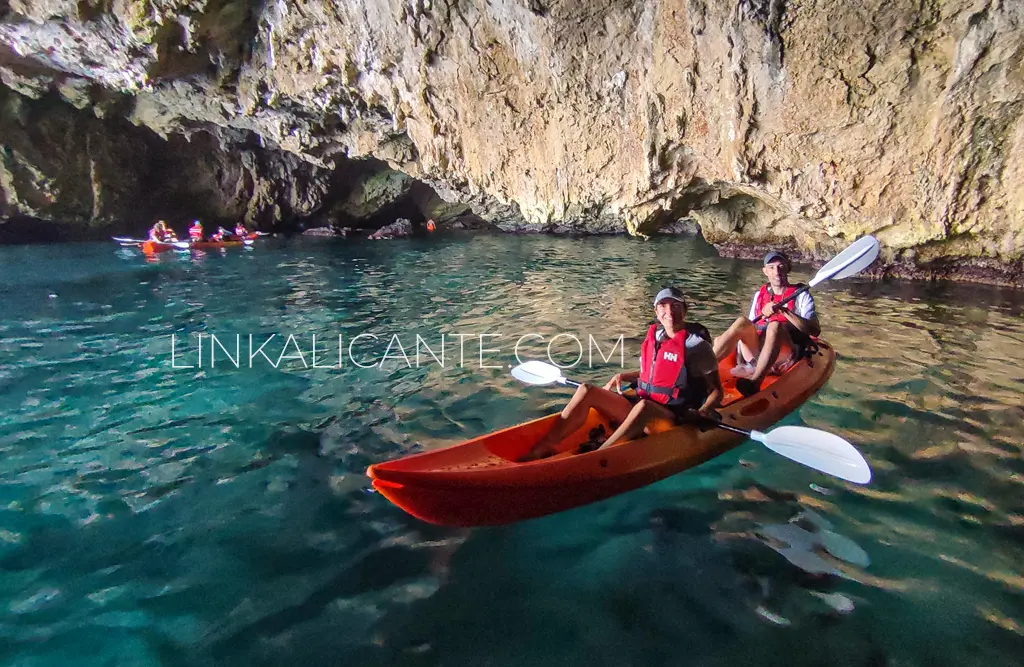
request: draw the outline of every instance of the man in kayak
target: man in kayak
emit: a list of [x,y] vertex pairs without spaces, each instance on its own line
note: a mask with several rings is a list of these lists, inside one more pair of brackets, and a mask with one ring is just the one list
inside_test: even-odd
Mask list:
[[244,224],[238,222],[234,229],[234,235],[238,238],[236,239],[240,241],[248,238],[249,233]]
[[[561,441],[584,424],[592,407],[612,422],[620,424],[613,433],[596,448],[639,437],[653,419],[681,422],[695,417],[694,412],[702,417],[717,418],[715,411],[724,395],[718,372],[718,367],[706,328],[698,324],[685,322],[688,305],[682,292],[674,287],[660,290],[654,301],[655,314],[660,325],[651,325],[642,345],[639,370],[617,374],[602,388],[588,384],[581,385],[552,427],[520,461],[528,461],[553,455]],[[636,396],[623,396],[620,384],[637,382]]]
[[149,233],[149,240],[151,241],[163,243],[169,243],[177,241],[177,239],[173,231],[169,229],[163,220],[159,220],[151,229]]
[[194,220],[193,225],[189,229],[189,236],[191,242],[198,242],[202,241],[203,237],[203,228],[199,220]]
[[[783,306],[777,305],[795,292],[803,285],[792,285],[788,279],[792,263],[783,252],[771,251],[764,257],[762,271],[768,280],[754,295],[747,317],[739,317],[729,329],[714,341],[715,356],[720,360],[727,357],[737,345],[739,366],[732,372],[741,376],[736,383],[737,390],[747,397],[759,391],[761,382],[766,375],[783,373],[799,360],[801,354],[810,337],[820,335],[820,328],[813,299],[809,292],[803,292],[793,301]],[[755,324],[758,315],[764,318]]]

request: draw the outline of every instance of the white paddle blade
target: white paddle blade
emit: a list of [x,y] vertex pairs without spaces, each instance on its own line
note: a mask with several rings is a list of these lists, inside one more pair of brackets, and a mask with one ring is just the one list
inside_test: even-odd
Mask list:
[[879,243],[875,237],[868,235],[857,240],[818,271],[814,278],[810,282],[810,286],[814,286],[828,279],[842,279],[856,274],[862,271],[874,262],[880,252]]
[[535,385],[545,385],[559,382],[563,379],[561,371],[557,367],[547,363],[535,360],[531,360],[523,363],[516,367],[511,372],[512,376],[518,380],[525,383]]
[[864,458],[856,448],[841,437],[821,430],[796,426],[783,426],[766,433],[752,432],[751,437],[780,455],[824,473],[858,484],[867,484],[871,479],[871,470]]
[[189,250],[191,247],[190,243],[185,241],[176,241],[171,243],[173,247],[179,250]]

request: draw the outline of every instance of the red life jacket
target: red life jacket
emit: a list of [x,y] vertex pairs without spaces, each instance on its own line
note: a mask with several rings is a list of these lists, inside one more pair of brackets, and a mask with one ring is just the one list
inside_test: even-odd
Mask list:
[[685,394],[687,383],[687,376],[685,368],[685,341],[689,334],[688,330],[684,329],[671,338],[662,340],[656,351],[656,325],[651,325],[641,348],[641,365],[637,391],[641,398],[652,400],[663,405],[670,402],[678,403],[681,396]]
[[[764,284],[760,289],[757,295],[755,310],[758,317],[768,303],[778,303],[789,297],[799,289],[800,285],[791,285],[786,287],[781,295],[775,295],[769,291],[770,284]],[[769,323],[775,321],[784,323],[788,321],[782,313],[777,313],[757,323],[756,327],[760,331],[766,329]]]
[[234,232],[235,235],[243,238],[247,236],[248,232],[244,226],[236,225]]
[[190,239],[195,240],[201,240],[203,235],[203,230],[201,226],[193,226],[189,228],[189,233]]

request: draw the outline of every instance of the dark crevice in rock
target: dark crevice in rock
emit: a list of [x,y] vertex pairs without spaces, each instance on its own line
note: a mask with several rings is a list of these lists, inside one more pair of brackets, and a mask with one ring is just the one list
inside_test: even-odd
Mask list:
[[538,16],[542,17],[546,17],[548,13],[548,10],[540,0],[528,0],[528,6],[531,12]]
[[675,224],[680,220],[688,217],[691,213],[708,210],[722,201],[722,195],[719,188],[698,178],[676,196],[669,205],[657,211],[639,225],[637,231],[642,234],[652,234],[657,233],[667,226]]
[[109,12],[113,4],[113,0],[80,0],[77,4],[77,11],[79,19],[84,22],[94,20],[104,14]]
[[[79,225],[71,225],[58,221],[44,220],[26,216],[16,216],[8,219],[0,219],[0,245],[36,244],[70,242],[95,240],[100,237],[95,229]],[[104,228],[102,238],[115,235],[129,235],[138,231],[135,225],[123,221]]]
[[177,22],[170,22],[164,24],[157,29],[154,39],[157,57],[147,69],[147,75],[151,81],[172,80],[197,75],[215,75],[216,69],[205,54],[191,51],[188,45],[188,36],[185,26]]
[[[241,221],[260,230],[289,233],[315,227],[371,232],[401,219],[408,220],[414,233],[422,230],[428,217],[447,228],[480,227],[482,221],[465,205],[446,203],[431,186],[390,168],[383,160],[371,159],[352,160],[334,155],[335,169],[321,167],[272,146],[255,134],[195,122],[165,140],[147,128],[135,126],[114,113],[101,118],[88,108],[88,95],[82,109],[73,107],[54,92],[33,100],[0,85],[0,219],[6,218],[0,237],[4,243],[103,239],[113,234],[141,235],[156,219],[164,219],[181,233],[190,220],[200,218],[209,228]],[[398,134],[389,143],[390,157],[399,162],[414,159],[415,149],[405,134]],[[116,97],[104,103],[110,112],[120,103]]]

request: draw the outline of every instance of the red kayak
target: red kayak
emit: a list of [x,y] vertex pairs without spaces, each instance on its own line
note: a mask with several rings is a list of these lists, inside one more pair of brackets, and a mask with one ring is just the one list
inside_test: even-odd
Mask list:
[[[563,441],[556,456],[526,463],[516,463],[550,427],[557,414],[520,424],[446,448],[371,465],[367,472],[375,488],[395,505],[424,521],[445,525],[472,526],[503,524],[563,511],[636,489],[696,466],[727,451],[747,440],[746,436],[707,426],[654,423],[651,435],[584,453],[575,453],[593,428],[603,426],[608,434],[614,430],[596,410],[592,410],[585,425]],[[720,372],[727,395],[720,412],[726,425],[747,429],[764,429],[797,409],[821,388],[833,372],[836,353],[824,340],[818,340],[813,352],[782,375],[766,377],[760,392],[745,398],[736,391],[731,371],[736,361],[734,356],[721,361]]]
[[172,243],[159,242],[148,240],[141,244],[141,248],[144,253],[149,254],[161,253],[171,251],[178,251],[185,252],[193,250],[211,250],[224,248],[239,247],[252,245],[254,236],[250,234],[250,238],[242,240],[220,241],[221,242],[209,241],[202,241],[196,242],[180,241]]

